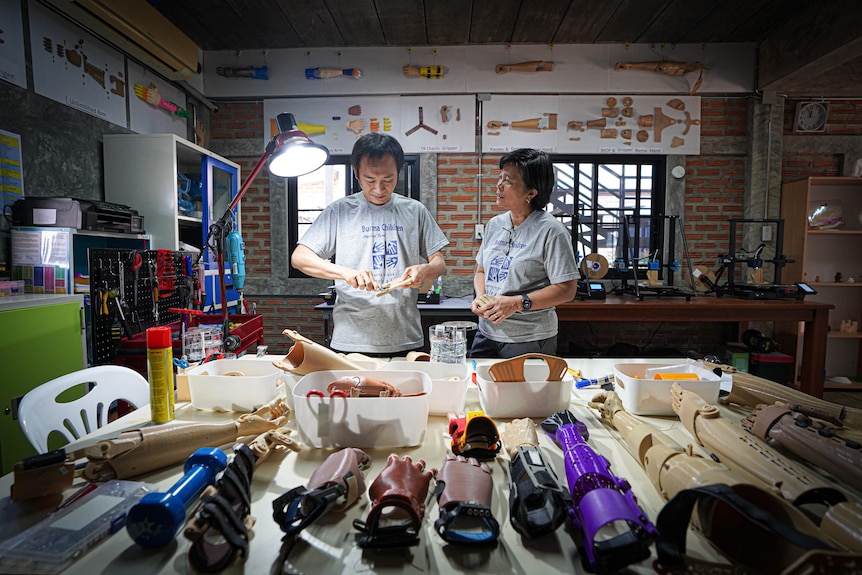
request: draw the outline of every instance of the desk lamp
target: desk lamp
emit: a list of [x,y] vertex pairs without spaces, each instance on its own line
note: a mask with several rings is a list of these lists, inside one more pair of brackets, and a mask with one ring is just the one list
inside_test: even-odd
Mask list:
[[241,294],[244,286],[245,274],[245,265],[244,242],[239,232],[233,229],[232,220],[233,210],[237,207],[243,196],[266,162],[269,161],[269,170],[272,175],[280,177],[295,177],[315,171],[325,164],[329,157],[329,151],[325,146],[315,143],[303,132],[299,129],[292,113],[282,113],[277,116],[276,121],[278,132],[267,145],[263,154],[221,217],[210,226],[206,243],[216,253],[219,276],[219,290],[222,306],[224,348],[231,353],[241,346],[241,338],[230,333],[229,326],[225,274],[225,255],[227,254],[235,289]]

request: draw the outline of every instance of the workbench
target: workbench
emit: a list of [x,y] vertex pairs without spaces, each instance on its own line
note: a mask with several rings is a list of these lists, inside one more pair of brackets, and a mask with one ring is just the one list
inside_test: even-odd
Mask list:
[[[556,306],[558,318],[561,325],[567,322],[635,322],[736,323],[740,334],[747,328],[749,322],[763,322],[802,323],[805,327],[798,333],[802,339],[801,358],[796,358],[800,369],[799,390],[816,397],[822,397],[823,390],[829,310],[833,308],[832,304],[789,299],[769,300],[750,300],[728,297],[718,298],[710,296],[694,297],[689,301],[678,298],[648,298],[643,300],[622,296],[608,296],[603,300],[574,301]],[[423,319],[477,319],[469,308],[471,300],[467,298],[448,298],[437,304],[417,304]],[[324,330],[327,346],[330,339],[333,304],[318,304],[314,309],[323,312]]]

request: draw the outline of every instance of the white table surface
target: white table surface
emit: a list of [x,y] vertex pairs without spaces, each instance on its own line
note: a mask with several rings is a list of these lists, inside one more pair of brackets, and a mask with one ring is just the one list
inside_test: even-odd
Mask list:
[[[508,506],[508,457],[502,451],[490,465],[494,482],[492,510],[502,528],[497,546],[490,548],[447,545],[435,532],[432,525],[440,512],[430,495],[419,546],[389,551],[364,551],[354,543],[353,518],[365,519],[371,506],[366,495],[343,513],[332,512],[308,528],[289,556],[290,563],[300,572],[312,575],[327,573],[467,573],[482,574],[585,573],[574,542],[563,526],[551,535],[535,540],[524,539],[510,526]],[[233,564],[223,573],[281,573],[276,563],[283,534],[272,518],[271,501],[294,487],[304,484],[332,450],[304,448],[302,452],[273,456],[255,470],[252,488],[252,513],[256,519],[247,562]],[[65,573],[160,574],[193,572],[187,561],[188,542],[180,533],[175,543],[160,549],[139,548],[123,529],[105,540],[71,566]],[[636,460],[626,450],[619,433],[602,423],[597,413],[585,405],[596,389],[574,390],[569,409],[590,428],[589,444],[612,463],[611,472],[630,481],[637,499],[653,522],[664,503]],[[439,468],[450,446],[447,418],[430,415],[424,444],[414,448],[366,450],[374,461],[365,477],[368,486],[383,468],[390,453],[426,459],[428,466]],[[0,501],[0,539],[5,539],[38,521],[46,513],[29,503],[13,504],[7,496]],[[580,369],[585,377],[598,377],[612,372],[615,362],[678,363],[680,359],[569,359],[570,367]],[[138,427],[149,420],[149,409],[145,406],[77,445],[93,443],[100,438],[116,436],[120,429]],[[678,420],[668,417],[649,417],[649,421],[684,446],[694,441]],[[200,411],[187,404],[177,407],[177,420],[213,421],[234,418],[237,414]],[[135,479],[157,484],[165,492],[183,475],[180,464]],[[687,551],[691,556],[722,562],[701,535],[690,530]],[[540,444],[565,486],[565,475],[560,448],[540,430]],[[464,410],[480,409],[476,386],[470,385]],[[653,573],[652,558],[630,568],[629,573]],[[740,408],[721,406],[722,414],[738,420],[748,411]],[[8,494],[13,479],[12,473],[0,478],[0,493]],[[695,445],[695,452],[707,453]],[[478,360],[481,365],[494,360]],[[508,420],[497,420],[499,426]]]

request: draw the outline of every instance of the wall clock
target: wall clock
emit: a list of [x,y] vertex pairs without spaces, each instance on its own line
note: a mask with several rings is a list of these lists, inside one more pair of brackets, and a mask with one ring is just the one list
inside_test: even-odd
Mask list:
[[799,132],[824,132],[826,128],[826,122],[828,110],[828,102],[800,102],[797,106],[796,115],[794,125],[794,131]]

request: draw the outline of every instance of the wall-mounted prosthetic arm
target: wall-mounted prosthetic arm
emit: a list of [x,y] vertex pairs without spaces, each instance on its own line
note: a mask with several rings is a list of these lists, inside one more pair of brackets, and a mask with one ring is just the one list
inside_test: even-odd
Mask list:
[[543,421],[542,428],[562,447],[569,490],[574,503],[569,509],[569,514],[579,539],[577,543],[585,568],[597,573],[615,571],[650,557],[650,544],[657,536],[656,530],[639,506],[628,482],[610,473],[610,462],[586,444],[578,429],[574,415],[568,411],[560,411]]
[[478,461],[474,458],[447,455],[436,478],[435,494],[440,512],[440,517],[435,522],[435,529],[444,540],[450,543],[487,544],[495,542],[499,535],[499,524],[492,514],[491,505],[493,489],[493,483],[490,470],[486,463]]
[[[354,519],[353,526],[362,533],[358,541],[360,546],[372,548],[401,547],[418,544],[420,526],[425,513],[425,503],[431,479],[436,473],[435,469],[425,470],[425,460],[419,459],[414,464],[409,456],[399,459],[396,454],[390,454],[386,466],[372,483],[368,492],[372,503],[372,507],[365,521]],[[402,519],[406,515],[406,522]]]
[[[714,460],[693,454],[689,446],[682,447],[652,425],[626,411],[616,392],[604,392],[595,395],[589,405],[601,413],[602,419],[620,432],[628,450],[646,470],[650,480],[664,499],[670,500],[682,491],[720,484],[727,485],[739,498],[761,509],[771,522],[778,522],[795,531],[821,542],[820,550],[836,545],[809,517],[775,492],[745,481],[737,474]],[[665,520],[676,520],[687,524],[690,516],[694,524],[727,559],[756,572],[768,572],[778,567],[782,569],[806,556],[809,546],[797,547],[790,540],[774,536],[773,532],[746,515],[745,510],[720,503],[714,505],[698,505],[693,518],[690,511]],[[664,533],[657,518],[657,527],[664,538]],[[683,527],[674,525],[675,532]]]
[[801,411],[786,405],[759,405],[742,422],[743,427],[772,446],[795,455],[805,461],[809,461],[857,489],[862,489],[862,445],[854,441],[843,439],[830,430],[817,427],[810,417]]
[[708,403],[695,393],[683,389],[676,382],[671,388],[672,408],[686,428],[700,445],[704,446],[722,463],[748,481],[766,486],[781,493],[783,497],[798,506],[809,504],[820,504],[833,505],[846,500],[846,495],[825,480],[809,472],[727,419],[722,417],[717,407]]
[[192,422],[170,423],[157,426],[125,431],[116,439],[101,441],[93,446],[84,449],[84,453],[89,460],[83,472],[84,477],[91,481],[103,481],[134,477],[182,461],[198,448],[231,444],[241,437],[254,436],[277,429],[286,422],[289,411],[286,405],[271,406],[270,415],[275,419],[266,419],[258,412],[242,415],[237,420],[215,423]]
[[557,529],[565,519],[567,510],[572,504],[570,496],[560,483],[555,472],[541,451],[535,425],[530,418],[514,420],[503,428],[501,436],[510,459],[509,466],[509,503],[511,523],[514,529],[523,536],[531,538],[540,537]]

